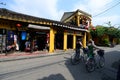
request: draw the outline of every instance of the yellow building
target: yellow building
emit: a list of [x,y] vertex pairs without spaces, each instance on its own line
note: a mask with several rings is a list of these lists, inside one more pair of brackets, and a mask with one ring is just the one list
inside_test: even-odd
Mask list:
[[33,51],[35,50],[35,45],[39,46],[36,48],[39,50],[47,49],[50,53],[55,51],[57,49],[67,50],[68,49],[75,49],[76,47],[76,41],[78,38],[82,38],[84,47],[86,47],[86,40],[89,40],[89,27],[91,24],[91,15],[87,13],[80,10],[75,11],[71,12],[65,12],[61,20],[62,21],[56,21],[48,19],[36,17],[28,15],[15,12],[7,9],[1,8],[0,9],[0,44],[0,48],[1,52],[5,51],[7,49],[6,47],[10,46],[15,47],[13,46],[17,46],[17,49],[23,51],[26,49],[26,42],[29,41],[31,46],[30,45],[30,50]]
[[[69,12],[65,12],[61,19],[61,22],[66,23],[77,26],[78,27],[82,29],[88,30],[85,32],[80,31],[82,34],[83,35],[75,34],[77,36],[75,37],[82,38],[83,42],[83,46],[86,47],[86,41],[90,41],[89,40],[91,37],[89,32],[90,28],[91,24],[92,26],[92,22],[91,17],[92,19],[91,15],[85,12],[78,9],[77,11]],[[69,37],[69,34],[68,35]]]

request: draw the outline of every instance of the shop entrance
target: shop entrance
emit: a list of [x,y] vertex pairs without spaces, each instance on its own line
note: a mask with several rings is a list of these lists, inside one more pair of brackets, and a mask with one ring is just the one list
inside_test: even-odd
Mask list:
[[73,35],[68,35],[67,38],[67,47],[68,49],[72,49],[73,47]]
[[62,34],[58,33],[56,34],[55,35],[55,49],[63,49],[63,34],[61,33]]
[[39,50],[44,50],[46,48],[47,40],[47,36],[46,32],[36,32],[36,36],[37,34],[36,38],[38,49]]
[[[26,48],[26,42],[29,42],[30,46],[33,46],[33,48],[36,48],[37,47],[37,50],[44,50],[47,42],[46,40],[47,40],[47,35],[46,32],[30,32],[30,33],[26,33],[24,32],[24,33],[21,32],[19,36],[20,36],[20,41],[19,41],[19,44],[20,44],[20,49],[21,51],[25,51],[25,48]],[[35,44],[33,45],[33,44]],[[34,33],[34,34],[33,34]],[[24,34],[24,35],[23,34]],[[29,35],[28,35],[29,34]],[[31,48],[31,47],[30,47]],[[34,49],[33,49],[34,50]],[[36,49],[35,50],[36,50]]]
[[18,37],[20,38],[18,39],[19,47],[20,51],[25,51],[25,43],[28,39],[30,37],[26,35],[28,34],[27,31],[20,31]]
[[76,36],[76,42],[79,38],[82,42],[82,36]]

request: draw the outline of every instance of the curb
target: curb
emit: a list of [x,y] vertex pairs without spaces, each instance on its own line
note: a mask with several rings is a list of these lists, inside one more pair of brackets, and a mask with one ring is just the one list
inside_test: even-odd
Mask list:
[[[52,53],[48,53],[40,54],[36,54],[32,53],[35,55],[27,55],[23,56],[19,55],[21,56],[16,56],[4,58],[0,58],[0,62],[14,61],[17,60],[30,59],[43,57],[52,56],[60,55],[68,53],[73,53],[74,51],[73,49],[72,51],[70,50],[66,51],[60,51]],[[118,45],[113,48],[118,47],[120,46],[120,45]],[[111,48],[107,48],[108,52]],[[100,47],[104,49],[106,48],[102,47]]]
[[51,53],[41,54],[36,55],[24,56],[16,56],[9,58],[11,57],[0,59],[0,62],[4,62],[13,61],[19,60],[30,59],[44,57],[53,56],[67,54],[68,53],[72,53],[68,51],[66,52]]

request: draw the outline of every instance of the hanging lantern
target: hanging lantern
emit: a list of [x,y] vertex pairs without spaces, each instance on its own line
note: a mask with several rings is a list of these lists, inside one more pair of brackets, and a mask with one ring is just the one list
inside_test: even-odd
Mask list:
[[96,28],[94,27],[92,27],[92,30],[96,30]]
[[21,24],[17,23],[19,24],[16,24],[17,27],[21,27]]

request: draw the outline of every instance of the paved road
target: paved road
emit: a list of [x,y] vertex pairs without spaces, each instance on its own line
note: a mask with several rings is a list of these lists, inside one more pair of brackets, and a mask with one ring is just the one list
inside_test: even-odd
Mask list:
[[96,69],[96,71],[89,73],[85,70],[85,66],[83,62],[77,65],[72,65],[70,62],[71,53],[67,53],[67,54],[51,56],[36,58],[20,60],[4,62],[0,62],[0,80],[114,80],[116,76],[117,64],[120,59],[120,48],[118,45],[117,47],[109,49],[105,48],[103,49],[106,49],[106,55],[105,53],[106,63],[105,68],[100,69]]

